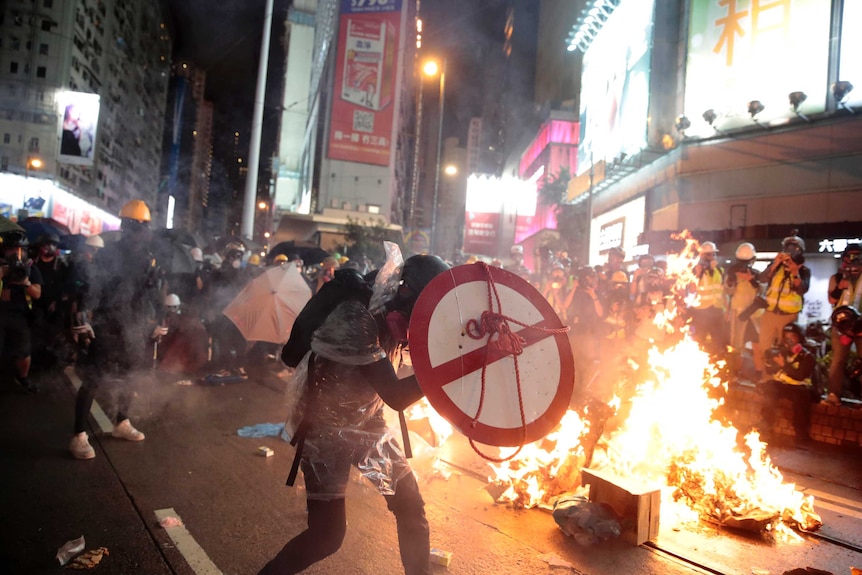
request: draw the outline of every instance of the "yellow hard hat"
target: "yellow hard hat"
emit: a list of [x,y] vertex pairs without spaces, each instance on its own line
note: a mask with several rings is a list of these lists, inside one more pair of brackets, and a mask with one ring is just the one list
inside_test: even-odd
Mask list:
[[277,254],[274,259],[274,263],[279,264],[288,262],[288,258],[287,255],[283,254]]
[[248,264],[257,266],[260,265],[261,261],[260,256],[257,254],[251,254],[248,259]]
[[151,222],[151,216],[150,211],[145,202],[141,200],[131,200],[124,205],[120,211],[119,217],[135,220],[141,222]]

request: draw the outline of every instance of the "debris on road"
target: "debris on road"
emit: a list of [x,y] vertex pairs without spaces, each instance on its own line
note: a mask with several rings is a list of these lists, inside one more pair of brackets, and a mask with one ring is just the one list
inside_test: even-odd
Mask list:
[[264,457],[270,457],[274,455],[274,451],[270,448],[265,446],[260,446],[257,450],[258,455],[260,455]]
[[56,558],[59,562],[60,566],[66,565],[72,557],[73,557],[85,549],[85,542],[84,535],[78,538],[67,542],[57,550]]
[[447,567],[450,565],[452,558],[452,552],[442,550],[435,548],[431,548],[430,553],[430,561],[435,564],[441,565]]
[[553,568],[557,567],[570,569],[571,570],[575,569],[574,565],[563,559],[555,553],[549,553],[551,552],[539,555],[539,559],[543,561]]
[[168,516],[161,519],[159,523],[161,527],[166,529],[172,527],[180,527],[184,525],[182,520],[177,517],[172,516]]
[[101,547],[86,552],[77,557],[67,565],[67,568],[76,569],[90,569],[97,566],[105,556],[109,555],[108,549],[105,547]]

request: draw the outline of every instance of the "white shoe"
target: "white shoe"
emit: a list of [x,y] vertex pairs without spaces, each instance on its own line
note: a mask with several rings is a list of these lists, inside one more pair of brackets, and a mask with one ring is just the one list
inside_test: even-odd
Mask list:
[[95,453],[94,449],[90,444],[88,440],[88,434],[84,431],[73,436],[72,440],[70,441],[69,448],[72,455],[77,459],[86,460],[95,458]]
[[142,441],[145,439],[145,435],[141,432],[133,427],[128,419],[124,419],[123,421],[115,425],[112,432],[112,436],[130,441]]

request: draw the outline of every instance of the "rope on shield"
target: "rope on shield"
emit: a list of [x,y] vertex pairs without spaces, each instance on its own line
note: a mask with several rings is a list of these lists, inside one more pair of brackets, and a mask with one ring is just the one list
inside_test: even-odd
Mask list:
[[500,298],[489,266],[483,262],[473,264],[481,267],[487,276],[488,296],[488,309],[482,313],[479,319],[471,319],[466,322],[465,331],[470,338],[478,340],[488,336],[481,376],[481,388],[478,409],[471,422],[471,427],[477,427],[484,405],[486,389],[486,376],[489,357],[488,349],[493,347],[513,356],[521,421],[521,430],[522,440],[516,451],[504,458],[497,458],[486,454],[479,450],[472,438],[469,439],[470,445],[477,454],[489,461],[500,463],[513,459],[522,450],[526,436],[526,420],[524,409],[518,358],[523,352],[524,338],[512,332],[509,323],[548,334],[560,334],[568,332],[570,328],[566,326],[559,328],[547,328],[530,325],[503,314]]

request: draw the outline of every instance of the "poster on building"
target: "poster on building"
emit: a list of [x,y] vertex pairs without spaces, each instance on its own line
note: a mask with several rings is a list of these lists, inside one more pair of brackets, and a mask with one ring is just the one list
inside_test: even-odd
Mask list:
[[389,166],[392,147],[394,112],[397,87],[398,50],[401,14],[401,0],[342,0],[341,5],[329,138],[328,158],[384,166]]
[[789,94],[798,93],[798,111],[804,115],[825,111],[830,39],[831,0],[779,0],[770,2],[713,0],[694,0],[691,4],[685,90],[685,114],[692,126],[685,133],[690,136],[711,136],[718,130],[754,126],[754,120],[761,124],[784,123],[795,116]]
[[581,84],[580,115],[580,141],[577,166],[578,175],[587,172],[590,166],[601,161],[609,163],[623,154],[632,155],[646,147],[649,97],[650,61],[652,40],[653,0],[623,0],[615,10],[584,54]]
[[58,132],[58,161],[63,163],[81,165],[92,166],[94,155],[100,107],[100,95],[67,91],[59,93],[58,100],[58,115],[59,119]]
[[500,212],[494,213],[471,212],[467,211],[466,215],[463,245],[463,251],[468,254],[479,254],[496,257],[498,250],[500,223]]

